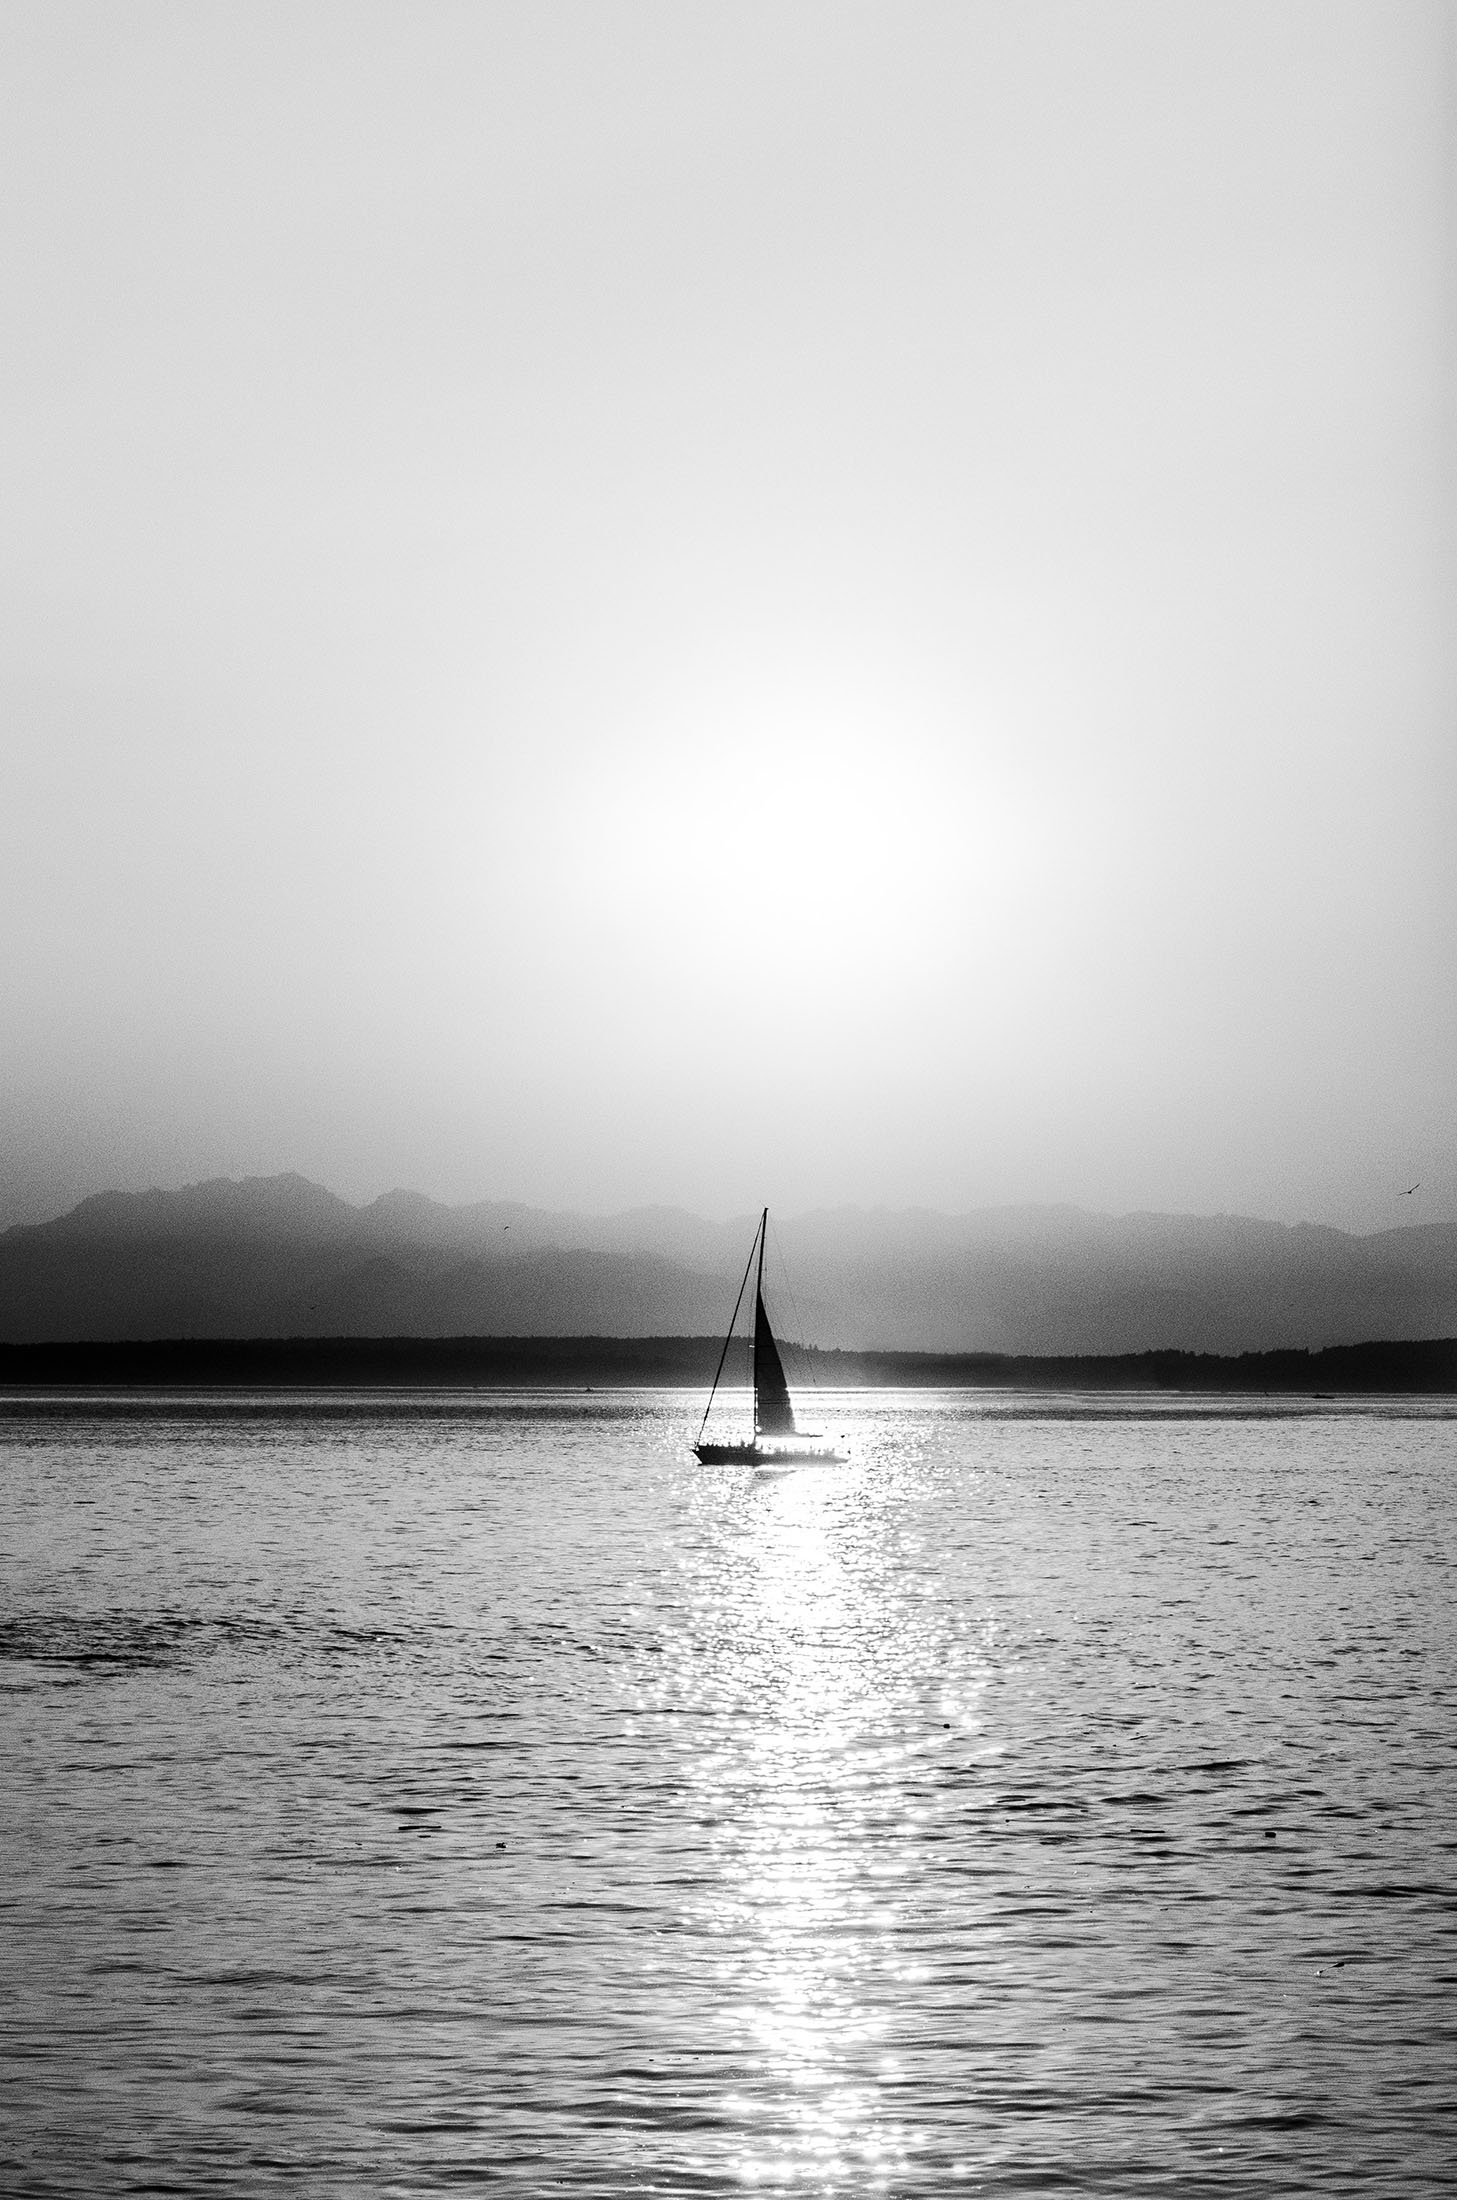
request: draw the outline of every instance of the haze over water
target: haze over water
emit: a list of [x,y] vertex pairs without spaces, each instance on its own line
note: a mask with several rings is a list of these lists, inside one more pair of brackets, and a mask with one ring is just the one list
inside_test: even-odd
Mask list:
[[1427,2193],[1450,2189],[1454,2128],[1452,1404],[1237,1406],[889,1394],[830,1403],[856,1439],[850,1466],[758,1480],[701,1469],[689,1454],[693,1399],[643,1395],[6,1403],[0,1410],[0,1750],[7,1990],[0,2019],[0,2178],[7,2192],[428,2193],[477,2184],[506,2193]]

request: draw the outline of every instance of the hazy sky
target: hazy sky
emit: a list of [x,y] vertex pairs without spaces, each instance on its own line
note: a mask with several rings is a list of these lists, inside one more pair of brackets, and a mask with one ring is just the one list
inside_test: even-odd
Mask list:
[[356,1198],[393,1186],[583,1206],[1074,1201],[1090,1206],[1228,1209],[1362,1226],[1457,1215],[1457,882],[1452,655],[1457,16],[1442,0],[661,4],[6,3],[0,14],[0,326],[0,1221],[50,1214],[90,1189],[297,1168]]

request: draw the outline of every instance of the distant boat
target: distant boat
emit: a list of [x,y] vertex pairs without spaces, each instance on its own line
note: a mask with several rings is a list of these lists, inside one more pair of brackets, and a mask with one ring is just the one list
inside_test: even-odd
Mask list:
[[[843,1460],[844,1454],[815,1431],[800,1430],[796,1422],[781,1355],[766,1313],[762,1290],[767,1226],[766,1206],[751,1248],[694,1451],[703,1464],[740,1464],[768,1470],[800,1463],[831,1463]],[[753,1373],[754,1417],[752,1438],[735,1442],[706,1442],[705,1432],[756,1255]]]

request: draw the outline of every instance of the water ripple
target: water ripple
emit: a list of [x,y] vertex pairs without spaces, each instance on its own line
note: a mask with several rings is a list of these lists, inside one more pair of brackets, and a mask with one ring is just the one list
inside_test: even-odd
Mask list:
[[454,1397],[16,1406],[1,1414],[0,1723],[7,1996],[0,2004],[0,2185],[8,2193],[422,2194],[484,2184],[504,2193],[1325,2194],[1449,2191],[1454,2092],[1453,1414],[1420,1402],[1332,1410],[882,1397],[834,1402],[857,1436],[852,1466],[754,1482],[690,1459],[690,1415],[671,1393],[533,1402]]

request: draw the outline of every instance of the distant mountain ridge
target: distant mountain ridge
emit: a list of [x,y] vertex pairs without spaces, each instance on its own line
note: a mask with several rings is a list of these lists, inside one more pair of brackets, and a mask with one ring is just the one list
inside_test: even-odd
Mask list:
[[[662,1206],[599,1217],[488,1201],[454,1208],[402,1190],[357,1207],[299,1175],[207,1181],[181,1190],[95,1194],[53,1221],[0,1232],[0,1341],[297,1336],[704,1336],[724,1326],[754,1226],[751,1215],[720,1224]],[[1173,1350],[1230,1353],[1457,1334],[1457,1225],[1414,1225],[1369,1236],[1227,1216],[1099,1215],[1068,1207],[1030,1207],[948,1215],[926,1210],[822,1210],[771,1222],[769,1277],[779,1326],[790,1336],[841,1349],[1064,1354]]]

